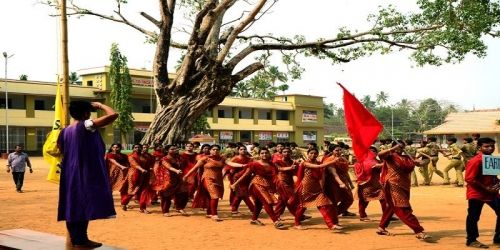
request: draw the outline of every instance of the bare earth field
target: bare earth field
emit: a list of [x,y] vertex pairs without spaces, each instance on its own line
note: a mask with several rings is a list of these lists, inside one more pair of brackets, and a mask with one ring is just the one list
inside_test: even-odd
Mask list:
[[[262,227],[249,225],[250,214],[243,203],[241,211],[246,215],[236,218],[231,218],[227,198],[221,201],[219,214],[225,221],[217,223],[205,218],[204,213],[198,210],[187,209],[191,217],[174,216],[169,218],[163,217],[158,206],[151,207],[152,214],[147,215],[139,213],[137,205],[132,202],[133,208],[126,212],[119,209],[119,194],[114,194],[117,211],[117,219],[91,221],[89,228],[89,237],[94,240],[125,249],[311,249],[465,249],[465,221],[467,206],[465,198],[465,188],[439,185],[442,181],[435,175],[432,186],[422,186],[412,189],[412,203],[414,212],[427,232],[433,236],[433,242],[422,242],[416,239],[410,229],[400,222],[393,223],[388,229],[397,236],[392,237],[375,235],[381,212],[378,202],[371,204],[368,209],[368,214],[375,222],[361,222],[356,218],[341,218],[341,224],[348,227],[345,234],[331,233],[326,227],[318,211],[309,209],[306,213],[314,217],[303,224],[310,230],[300,231],[292,229],[276,231],[267,215],[262,220],[266,225]],[[16,193],[11,174],[1,170],[0,175],[0,230],[22,228],[65,236],[66,230],[64,222],[56,222],[58,192],[58,185],[45,181],[49,166],[39,157],[31,158],[35,173],[25,175],[24,193]],[[494,229],[495,219],[494,212],[485,205],[479,226],[481,235],[479,241],[490,245]],[[292,226],[294,220],[287,211],[284,216],[285,224]],[[445,158],[439,162],[439,169],[443,169],[447,162]],[[357,200],[350,211],[357,213]]]

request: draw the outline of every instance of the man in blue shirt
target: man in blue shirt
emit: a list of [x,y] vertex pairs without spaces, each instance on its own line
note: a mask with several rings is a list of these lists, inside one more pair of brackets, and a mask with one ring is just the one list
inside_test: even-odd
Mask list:
[[14,182],[16,186],[16,191],[21,194],[24,180],[24,176],[26,167],[26,164],[29,168],[31,173],[33,173],[31,163],[27,154],[23,152],[23,149],[21,145],[16,145],[14,152],[9,154],[8,156],[7,169],[7,173],[12,172]]

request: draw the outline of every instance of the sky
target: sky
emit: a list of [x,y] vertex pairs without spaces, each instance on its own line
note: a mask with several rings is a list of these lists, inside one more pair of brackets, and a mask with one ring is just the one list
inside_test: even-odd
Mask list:
[[[333,65],[328,61],[310,58],[301,59],[301,64],[306,70],[301,79],[288,83],[291,89],[286,93],[315,95],[325,97],[325,102],[341,105],[342,91],[335,83],[340,82],[358,97],[370,95],[375,99],[376,93],[383,91],[389,94],[389,104],[393,105],[403,98],[414,101],[431,98],[455,104],[465,110],[500,108],[500,83],[498,70],[500,62],[500,39],[489,39],[485,40],[488,47],[488,57],[480,58],[470,55],[460,64],[452,65],[416,67],[414,63],[408,59],[409,52],[398,52],[388,55],[367,57],[349,63]],[[28,75],[30,80],[55,81],[59,69],[58,18],[49,16],[55,11],[32,0],[0,0],[0,51],[14,56],[8,59],[7,78],[17,79],[22,74]],[[308,40],[333,36],[339,27],[345,26],[362,30],[370,25],[365,19],[369,13],[375,13],[379,5],[385,6],[392,4],[402,11],[409,11],[415,8],[415,1],[361,0],[310,0],[305,4],[298,4],[292,0],[281,0],[273,7],[268,15],[264,16],[249,29],[247,34],[264,34],[271,33],[282,36],[304,35]],[[70,72],[109,64],[109,51],[112,43],[117,42],[122,53],[127,56],[129,68],[144,68],[151,69],[151,63],[155,50],[155,45],[145,43],[145,35],[127,26],[91,17],[68,18]],[[151,24],[139,15],[140,10],[157,17],[157,0],[129,0],[127,5],[122,8],[126,16],[131,20],[150,29],[154,29]],[[87,0],[74,1],[97,9],[105,13],[111,13],[114,0],[93,1]],[[169,64],[172,68],[181,53],[172,50]],[[0,58],[0,78],[4,78],[5,64],[4,58]],[[177,20],[181,27],[187,27],[188,23],[179,16]],[[174,37],[179,38],[186,37],[181,31],[175,31]],[[229,16],[240,16],[242,5],[240,10],[228,13]]]

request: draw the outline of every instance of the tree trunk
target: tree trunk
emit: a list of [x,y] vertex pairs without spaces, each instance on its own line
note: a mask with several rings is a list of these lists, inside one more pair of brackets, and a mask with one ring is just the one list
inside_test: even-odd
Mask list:
[[120,132],[121,136],[121,144],[123,149],[127,149],[128,142],[127,137],[127,133],[123,132]]
[[[168,100],[161,101],[154,118],[141,142],[143,144],[147,143],[150,144],[159,143],[165,145],[185,141],[190,133],[193,123],[207,110],[212,108],[223,101],[225,97],[229,94],[234,84],[229,73],[221,69],[213,69],[210,73],[203,76],[198,83],[189,83],[196,87],[177,93],[173,93]],[[168,103],[162,106],[161,103]]]

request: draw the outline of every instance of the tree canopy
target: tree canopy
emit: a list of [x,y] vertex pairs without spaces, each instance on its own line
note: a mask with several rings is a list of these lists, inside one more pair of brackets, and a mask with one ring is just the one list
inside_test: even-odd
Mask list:
[[[486,53],[486,46],[483,41],[485,36],[499,37],[500,10],[499,1],[473,0],[417,0],[418,10],[405,14],[392,6],[382,7],[375,13],[368,16],[369,28],[361,31],[345,27],[338,30],[332,30],[325,26],[325,37],[312,40],[300,34],[288,37],[277,36],[252,29],[253,24],[260,21],[263,15],[272,15],[272,9],[277,6],[278,0],[239,1],[235,0],[158,0],[158,13],[140,12],[140,15],[153,24],[155,28],[151,30],[140,26],[127,18],[122,10],[126,7],[127,0],[115,0],[116,9],[109,13],[102,13],[84,7],[83,2],[73,2],[68,6],[70,15],[89,15],[127,25],[146,35],[149,41],[156,44],[156,51],[153,62],[155,90],[159,104],[156,115],[148,131],[143,139],[144,144],[159,140],[166,144],[186,137],[195,120],[203,114],[207,108],[214,107],[230,94],[238,83],[252,75],[256,77],[263,74],[258,72],[270,72],[273,66],[270,62],[270,57],[280,56],[284,75],[290,80],[299,78],[303,70],[298,59],[298,55],[325,59],[335,64],[345,63],[377,53],[384,54],[405,50],[411,51],[411,58],[418,65],[437,65],[460,62],[469,54],[484,57]],[[168,61],[171,47],[183,50],[183,58],[174,80],[168,78]],[[193,21],[190,28],[176,26],[175,20],[180,19],[177,12],[184,14]],[[187,32],[186,40],[173,40],[172,30],[182,30]],[[49,0],[48,3],[57,5],[57,1]],[[287,0],[285,4],[297,4]]]
[[128,142],[126,136],[134,127],[133,121],[134,119],[132,115],[132,106],[130,100],[132,89],[132,81],[127,64],[127,58],[121,54],[117,43],[113,43],[110,50],[110,65],[109,74],[111,90],[110,97],[111,104],[118,113],[120,114],[113,124],[113,127],[119,130],[121,135],[121,142],[124,146]]

